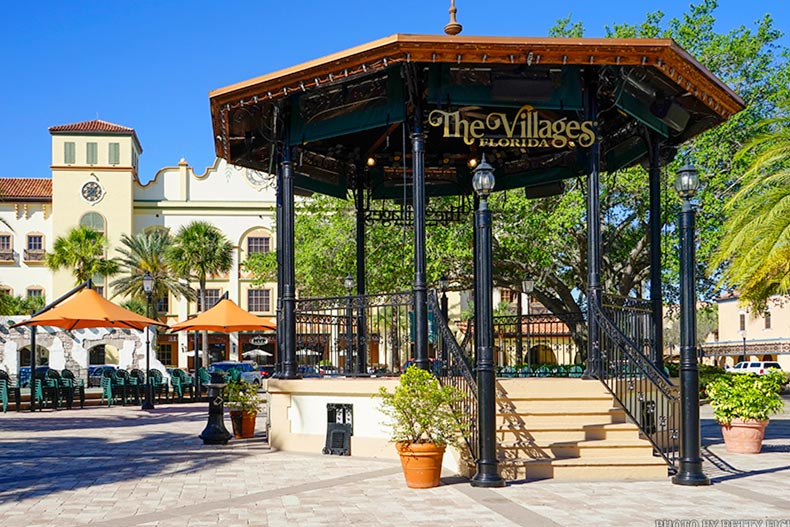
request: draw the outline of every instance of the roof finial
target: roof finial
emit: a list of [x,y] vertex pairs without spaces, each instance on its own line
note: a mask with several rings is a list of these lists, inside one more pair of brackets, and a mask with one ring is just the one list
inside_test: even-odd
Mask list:
[[451,5],[449,11],[450,17],[450,21],[444,28],[445,33],[452,36],[459,34],[462,30],[462,25],[457,22],[456,17],[457,10],[455,6],[455,0],[451,0]]

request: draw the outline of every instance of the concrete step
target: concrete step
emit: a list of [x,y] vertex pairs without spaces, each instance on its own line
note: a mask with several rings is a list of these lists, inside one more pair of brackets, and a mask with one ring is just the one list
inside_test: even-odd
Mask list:
[[663,480],[668,477],[668,468],[663,458],[641,459],[622,458],[617,456],[586,459],[581,458],[559,459],[543,459],[517,458],[501,459],[499,464],[501,476],[508,481],[550,479],[567,480]]
[[496,418],[497,427],[506,424],[511,425],[517,423],[528,427],[548,425],[563,425],[572,426],[593,423],[623,423],[627,422],[625,411],[621,408],[579,410],[572,412],[558,411],[548,406],[535,411],[498,412]]
[[505,442],[528,439],[540,444],[546,444],[558,441],[572,441],[614,439],[636,440],[640,439],[640,432],[637,426],[631,423],[573,424],[558,423],[554,424],[537,424],[529,426],[521,426],[516,423],[506,423],[497,429],[496,434],[497,440]]
[[498,443],[499,451],[505,458],[580,458],[619,457],[632,459],[644,457],[648,459],[653,456],[653,447],[648,441],[637,439],[612,439],[549,441],[542,442],[525,438],[511,441],[502,441]]
[[567,395],[572,395],[584,397],[605,396],[610,394],[600,381],[569,378],[499,378],[496,384],[496,391],[498,396],[514,397],[537,396],[553,397]]
[[613,400],[612,396],[599,395],[592,397],[570,395],[542,396],[505,397],[497,397],[496,402],[497,413],[540,413],[566,414],[599,412],[608,412],[613,406]]

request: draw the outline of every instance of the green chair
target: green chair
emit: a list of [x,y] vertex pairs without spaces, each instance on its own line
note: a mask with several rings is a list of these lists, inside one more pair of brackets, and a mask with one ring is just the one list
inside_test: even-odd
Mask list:
[[231,368],[227,371],[227,375],[226,382],[236,382],[240,381],[241,377],[241,373],[240,370],[234,367],[235,368]]
[[509,378],[516,377],[517,373],[517,370],[512,366],[506,366],[502,368],[500,375],[503,377]]
[[0,404],[2,407],[3,414],[7,412],[8,402],[8,391],[7,382],[4,378],[0,378]]
[[[211,381],[211,377],[206,368],[202,367],[197,370],[196,392],[196,397],[199,398],[202,396],[203,392],[207,392],[207,386]],[[197,389],[198,387],[201,389]]]
[[582,376],[583,372],[583,370],[581,366],[577,365],[572,365],[568,370],[568,376],[572,378],[578,378]]
[[60,372],[61,378],[61,387],[66,399],[66,408],[72,409],[75,392],[79,393],[80,403],[80,407],[84,409],[85,395],[85,388],[83,380],[77,379],[72,371],[68,369],[64,369]]
[[136,368],[131,370],[127,380],[130,392],[134,394],[134,398],[135,404],[140,404],[142,395],[144,394],[145,378],[145,373],[141,370]]
[[61,404],[61,375],[56,369],[49,369],[43,377],[43,385],[47,394],[48,394],[50,399],[52,408],[57,409]]
[[535,376],[538,377],[548,377],[550,374],[550,369],[545,365],[539,365],[535,371]]
[[531,367],[528,365],[521,367],[518,372],[518,376],[522,378],[530,377],[533,375],[533,371]]
[[169,388],[168,383],[164,381],[164,378],[160,370],[155,369],[148,370],[149,381],[153,387],[153,391],[156,396],[159,403],[161,402],[163,394],[165,398],[165,402],[167,402],[169,397]]
[[171,384],[173,388],[173,398],[178,394],[179,402],[183,402],[184,392],[188,390],[190,398],[194,400],[194,395],[192,378],[183,370],[176,368],[171,371]]
[[112,379],[113,375],[111,369],[105,369],[102,373],[101,380],[101,384],[100,384],[102,391],[101,401],[102,403],[106,400],[108,407],[112,406],[113,398],[113,392],[112,388],[113,384]]

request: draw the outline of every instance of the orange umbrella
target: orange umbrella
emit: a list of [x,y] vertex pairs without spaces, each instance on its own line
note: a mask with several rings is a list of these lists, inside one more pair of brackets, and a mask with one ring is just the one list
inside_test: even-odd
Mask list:
[[190,330],[203,330],[227,333],[240,331],[255,330],[276,330],[273,326],[264,319],[245,311],[232,301],[228,299],[222,299],[211,308],[193,318],[171,325],[171,331]]
[[12,327],[21,326],[47,326],[58,327],[68,330],[85,328],[104,327],[127,328],[142,330],[151,325],[166,326],[164,323],[142,316],[123,308],[104,298],[92,289],[86,288],[52,308],[29,319],[13,325]]

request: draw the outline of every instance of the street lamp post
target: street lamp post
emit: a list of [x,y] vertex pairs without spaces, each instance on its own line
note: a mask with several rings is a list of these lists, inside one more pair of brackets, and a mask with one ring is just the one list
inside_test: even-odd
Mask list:
[[[449,311],[448,306],[448,299],[446,293],[448,286],[448,281],[447,277],[443,275],[439,281],[439,287],[442,293],[440,308],[444,323],[449,325],[448,314]],[[446,371],[449,361],[447,344],[442,337],[441,354],[442,354],[441,359],[442,363],[441,365],[442,371]]]
[[[530,318],[531,313],[530,312],[531,294],[534,292],[535,282],[531,275],[527,274],[522,281],[522,291],[526,294],[527,298],[526,314],[527,316],[527,360],[528,366],[531,371],[531,346],[530,339],[531,335]],[[521,324],[519,324],[519,335],[521,332]],[[521,315],[519,312],[519,321]]]
[[695,211],[690,201],[699,186],[698,172],[694,167],[687,165],[679,170],[675,184],[675,188],[682,200],[682,209],[679,215],[680,245],[680,370],[681,396],[681,426],[680,461],[679,472],[671,479],[674,484],[689,486],[710,485],[710,481],[703,472],[700,450],[699,372],[696,351],[696,305],[695,282],[695,250],[694,227]]
[[747,335],[746,330],[742,330],[739,332],[741,336],[743,341],[742,356],[742,361],[746,362],[748,360],[747,357],[747,352],[746,339]]
[[492,166],[487,163],[483,154],[481,162],[474,171],[472,185],[479,198],[479,207],[475,213],[476,270],[475,304],[479,318],[476,330],[477,360],[479,452],[476,474],[471,481],[471,485],[477,487],[502,487],[506,484],[498,472],[498,461],[496,455],[496,439],[495,374],[493,356],[492,253],[491,213],[486,200],[494,188],[495,180]]
[[[150,328],[146,328],[146,376],[145,395],[142,407],[143,410],[149,410],[154,409],[153,396],[153,386],[151,382],[150,369]],[[142,284],[146,297],[146,316],[150,318],[151,295],[153,290],[154,279],[147,270],[142,277]]]
[[351,294],[354,286],[354,281],[352,276],[349,273],[344,280],[344,286],[347,291],[347,338],[346,361],[345,369],[347,374],[353,374],[353,302]]

